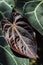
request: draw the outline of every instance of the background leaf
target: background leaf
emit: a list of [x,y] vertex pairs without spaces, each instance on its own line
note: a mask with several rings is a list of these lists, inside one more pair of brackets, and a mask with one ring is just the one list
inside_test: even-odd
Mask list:
[[25,4],[23,8],[23,12],[25,16],[30,22],[33,27],[42,35],[43,35],[43,1],[30,1],[26,3]]
[[30,0],[16,0],[15,5],[16,3],[15,8],[16,8],[21,12],[23,12],[23,7],[25,3],[26,2]]
[[[25,59],[19,58],[15,56],[14,55],[11,50],[8,46],[2,47],[4,46],[0,46],[0,64],[5,65],[29,65],[29,60],[24,58]],[[28,62],[27,63],[27,61],[28,61]]]
[[17,8],[22,14],[23,12],[23,6],[24,6],[26,2],[33,1],[42,1],[40,0],[14,0],[16,5],[15,4],[15,8]]
[[[2,16],[3,17],[9,17],[13,7],[15,6],[14,0],[0,0],[0,15],[1,13],[0,18]],[[2,19],[0,19],[0,20],[1,20]]]

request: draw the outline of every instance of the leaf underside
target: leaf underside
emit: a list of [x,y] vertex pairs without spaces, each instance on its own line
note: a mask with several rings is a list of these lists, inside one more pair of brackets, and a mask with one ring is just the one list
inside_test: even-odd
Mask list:
[[[33,32],[34,32],[29,24],[25,21],[24,22],[24,17],[20,14],[19,13],[14,11],[12,14],[12,20],[15,22],[10,23],[9,20],[6,19],[2,20],[2,28],[4,35],[5,38],[7,42],[13,50],[17,52],[22,55],[24,55],[28,57],[36,59],[37,54],[36,56],[37,50],[37,46],[36,41],[35,41]],[[19,19],[20,16],[20,21]],[[24,27],[23,28],[23,26],[24,26]],[[27,29],[28,29],[28,30],[27,31]]]

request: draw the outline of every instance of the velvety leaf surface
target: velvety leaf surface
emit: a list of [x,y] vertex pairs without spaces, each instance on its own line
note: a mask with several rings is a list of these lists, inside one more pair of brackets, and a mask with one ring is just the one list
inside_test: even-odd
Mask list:
[[33,27],[42,35],[43,35],[43,0],[41,1],[30,1],[26,3],[25,4],[23,8],[23,11],[25,16],[30,22]]

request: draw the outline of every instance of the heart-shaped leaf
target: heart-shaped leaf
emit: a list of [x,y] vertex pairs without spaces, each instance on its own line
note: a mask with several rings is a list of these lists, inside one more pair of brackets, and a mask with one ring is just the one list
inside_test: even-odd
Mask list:
[[43,1],[32,1],[25,3],[25,4],[23,8],[23,11],[25,16],[30,22],[33,27],[42,35],[43,35]]

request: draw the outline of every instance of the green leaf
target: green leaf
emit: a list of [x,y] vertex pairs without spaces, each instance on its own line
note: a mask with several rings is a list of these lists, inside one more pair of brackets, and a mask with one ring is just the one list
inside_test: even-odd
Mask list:
[[25,4],[23,8],[23,12],[25,16],[29,21],[34,28],[42,35],[43,35],[43,1],[32,1],[25,3]]
[[[7,17],[11,15],[10,14],[12,10],[12,9],[15,5],[14,0],[0,0],[0,13],[1,13],[3,17]],[[0,15],[0,17],[1,17],[1,16]]]
[[15,5],[16,3],[15,8],[17,8],[20,13],[23,13],[23,7],[26,2],[33,1],[40,1],[38,0],[15,0]]
[[3,46],[0,45],[0,65],[29,65],[29,60],[24,58],[20,58],[16,57],[8,46],[3,47]]
[[26,1],[27,2],[30,0],[18,0],[14,3],[17,4],[15,6],[22,14],[23,11],[23,7]]

